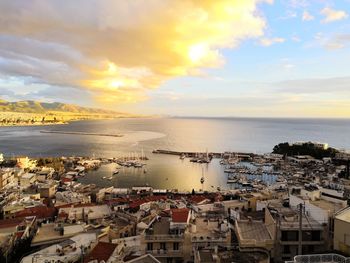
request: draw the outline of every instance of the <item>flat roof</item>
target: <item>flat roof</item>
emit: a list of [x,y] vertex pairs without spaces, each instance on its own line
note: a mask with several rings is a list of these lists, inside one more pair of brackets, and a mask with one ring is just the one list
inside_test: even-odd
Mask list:
[[246,220],[248,221],[237,221],[238,228],[238,232],[242,240],[243,239],[251,239],[259,241],[271,240],[272,238],[269,233],[266,226],[263,222],[257,221],[250,221]]
[[350,222],[350,207],[349,207],[345,209],[344,210],[339,212],[335,217],[335,218],[346,222]]

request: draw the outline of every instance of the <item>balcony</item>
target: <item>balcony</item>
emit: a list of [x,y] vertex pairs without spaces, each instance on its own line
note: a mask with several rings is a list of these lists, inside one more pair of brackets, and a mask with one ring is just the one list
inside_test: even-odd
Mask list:
[[146,250],[146,253],[152,254],[153,256],[158,257],[183,257],[183,251],[181,250],[166,250],[161,249],[157,250]]
[[145,235],[145,240],[152,241],[169,241],[180,242],[184,240],[184,235]]
[[315,254],[313,255],[304,255],[296,256],[294,257],[294,261],[286,261],[286,263],[313,263],[317,262],[322,263],[350,263],[350,258],[347,258],[343,256],[336,254]]

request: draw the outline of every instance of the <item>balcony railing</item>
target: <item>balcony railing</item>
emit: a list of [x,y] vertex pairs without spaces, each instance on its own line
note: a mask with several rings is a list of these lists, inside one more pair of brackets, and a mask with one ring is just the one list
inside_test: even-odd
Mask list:
[[350,258],[345,257],[337,254],[316,254],[312,255],[302,255],[296,256],[294,257],[294,261],[285,261],[288,263],[335,263],[350,263]]
[[152,256],[159,257],[183,257],[183,251],[181,250],[168,250],[161,249],[157,250],[148,250],[145,252],[154,255]]
[[145,235],[145,240],[149,240],[156,241],[154,240],[163,241],[169,240],[176,241],[180,241],[184,239],[184,235]]

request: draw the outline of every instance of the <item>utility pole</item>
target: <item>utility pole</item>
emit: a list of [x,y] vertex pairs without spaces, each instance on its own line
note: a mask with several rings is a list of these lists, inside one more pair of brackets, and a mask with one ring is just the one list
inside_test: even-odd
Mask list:
[[279,251],[278,247],[279,241],[279,230],[280,220],[278,212],[276,215],[275,230],[275,237],[274,235],[275,241],[275,245],[273,249],[274,255],[274,261],[277,261],[278,255],[278,251]]
[[302,255],[302,222],[303,208],[303,204],[301,203],[297,206],[299,206],[299,224],[298,241],[298,255]]

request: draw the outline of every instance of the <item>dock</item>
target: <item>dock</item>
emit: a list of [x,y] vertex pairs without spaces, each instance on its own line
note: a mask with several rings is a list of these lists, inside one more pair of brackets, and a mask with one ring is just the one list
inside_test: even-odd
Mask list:
[[[242,159],[249,159],[254,157],[256,155],[252,153],[231,152],[208,152],[208,156],[210,156],[212,158],[225,158],[225,156],[235,156]],[[199,155],[203,155],[203,156],[207,154],[206,152],[193,152],[166,150],[160,149],[157,149],[152,151],[152,153],[156,154],[160,154],[177,155],[179,156],[184,155],[184,156],[192,158],[197,156]]]

